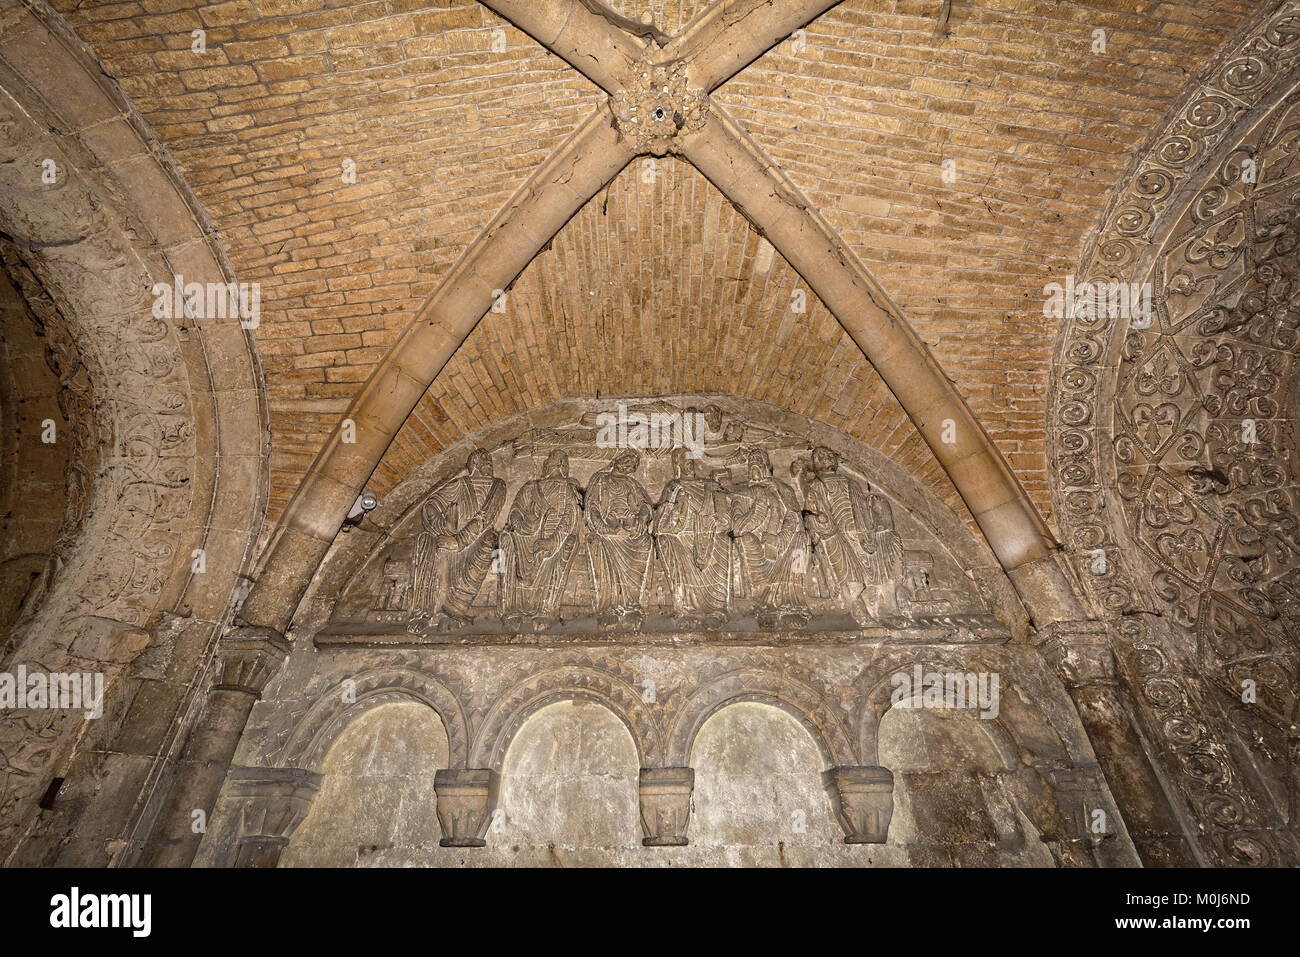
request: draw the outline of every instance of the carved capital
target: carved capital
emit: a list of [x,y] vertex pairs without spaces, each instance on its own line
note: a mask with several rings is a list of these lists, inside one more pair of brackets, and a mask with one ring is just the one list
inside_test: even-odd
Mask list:
[[217,651],[217,674],[213,689],[241,691],[259,697],[289,653],[290,643],[276,630],[264,627],[241,625],[231,629],[221,638]]
[[436,812],[443,834],[439,844],[444,847],[482,847],[486,845],[485,835],[496,803],[499,789],[499,775],[491,769],[439,769],[435,774]]
[[845,832],[844,842],[848,844],[882,844],[886,842],[893,811],[893,773],[886,768],[874,766],[840,766],[823,771],[823,783],[830,798],[834,816]]
[[321,775],[300,768],[274,768],[236,767],[231,769],[228,780],[228,792],[239,810],[241,825],[241,834],[235,863],[235,867],[274,867],[293,833],[305,818],[322,779]]
[[639,790],[641,823],[645,836],[642,842],[644,846],[684,846],[688,844],[687,831],[691,809],[694,780],[694,769],[687,767],[640,769]]
[[639,61],[625,79],[622,89],[610,99],[618,132],[639,154],[648,152],[660,157],[672,150],[680,132],[700,130],[708,119],[709,100],[706,91],[690,87],[687,69],[680,61],[658,64],[646,57]]
[[1069,690],[1092,684],[1114,685],[1116,679],[1115,660],[1108,631],[1104,623],[1092,621],[1071,621],[1054,623],[1039,630],[1035,635],[1034,644],[1045,659],[1056,671]]

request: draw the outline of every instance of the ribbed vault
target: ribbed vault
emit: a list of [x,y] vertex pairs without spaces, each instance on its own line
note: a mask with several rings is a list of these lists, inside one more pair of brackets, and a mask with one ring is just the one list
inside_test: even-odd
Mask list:
[[[271,517],[277,516],[335,422],[386,347],[513,189],[601,100],[597,90],[531,39],[476,3],[418,0],[357,4],[333,0],[93,5],[57,0],[57,7],[118,78],[184,171],[225,241],[241,279],[263,282],[264,322],[256,333],[267,374],[274,438]],[[1252,7],[1242,0],[1164,5],[1138,13],[1114,3],[954,4],[944,37],[934,35],[940,3],[848,0],[808,25],[801,50],[783,42],[715,94],[812,199],[908,316],[1012,464],[1039,510],[1050,515],[1041,436],[1033,426],[1043,412],[1052,333],[1038,309],[1042,284],[1072,269],[1098,204],[1184,83]],[[633,20],[650,11],[659,29],[673,34],[704,6],[697,2],[628,0],[615,8]],[[806,379],[821,378],[820,355],[799,355]],[[338,176],[345,157],[357,162],[358,183],[345,186]],[[208,54],[192,54],[190,30],[206,28]],[[1109,31],[1104,60],[1090,50],[1095,27]],[[956,158],[959,179],[945,184],[938,164]],[[675,207],[672,220],[698,219],[704,209]],[[683,262],[688,284],[714,278]],[[738,220],[731,242],[743,244],[748,225]],[[504,29],[505,50],[492,51],[496,27]]]

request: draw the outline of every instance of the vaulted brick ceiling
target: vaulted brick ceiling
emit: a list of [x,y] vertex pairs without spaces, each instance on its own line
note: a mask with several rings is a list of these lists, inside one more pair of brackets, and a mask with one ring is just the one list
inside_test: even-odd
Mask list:
[[[212,5],[182,0],[53,1],[145,115],[195,190],[242,280],[262,283],[262,325],[256,330],[272,413],[271,518],[276,517],[355,391],[442,276],[522,181],[599,103],[603,94],[530,39],[475,3],[440,0],[242,0]],[[1185,86],[1251,8],[1245,0],[1041,2],[1030,0],[954,0],[944,35],[936,35],[941,0],[846,0],[714,94],[783,167],[852,246],[932,348],[1044,513],[1049,514],[1043,411],[1056,323],[1042,317],[1041,286],[1072,270],[1114,184]],[[959,509],[961,500],[857,347],[813,297],[804,315],[789,309],[799,278],[707,181],[684,162],[662,158],[653,184],[635,164],[582,211],[517,281],[501,314],[489,313],[429,392],[382,462],[372,486],[382,493],[430,455],[497,417],[561,396],[702,390],[759,396],[836,425],[910,467]],[[673,33],[706,5],[702,0],[623,0],[615,9]],[[1107,32],[1107,53],[1093,53],[1093,30]],[[206,54],[190,50],[197,28],[206,29]],[[356,184],[342,182],[342,164],[356,162]],[[956,160],[956,181],[942,179],[946,159]],[[497,26],[505,31],[505,52],[492,50]]]

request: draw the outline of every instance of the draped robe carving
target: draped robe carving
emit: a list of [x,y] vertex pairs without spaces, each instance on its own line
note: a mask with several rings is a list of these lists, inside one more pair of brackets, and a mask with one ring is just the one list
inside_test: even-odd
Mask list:
[[793,488],[773,476],[769,457],[761,450],[750,450],[746,458],[750,482],[732,495],[731,520],[743,593],[753,600],[759,626],[771,627],[781,624],[801,626],[810,619],[806,599],[806,573],[810,555],[810,542],[802,521],[799,500]]
[[649,528],[653,512],[652,504],[642,485],[632,476],[641,459],[634,450],[620,452],[609,467],[594,474],[588,485],[585,511],[589,560],[595,593],[599,625],[608,626],[621,621],[636,625],[643,620],[644,591],[651,557],[652,541]]
[[828,597],[842,595],[846,605],[859,618],[872,616],[875,609],[861,606],[873,596],[865,593],[869,586],[880,585],[871,502],[856,481],[839,471],[839,455],[832,450],[820,446],[812,452],[811,477],[806,480],[805,520],[816,554],[824,594]]
[[730,560],[730,511],[727,496],[717,480],[697,476],[693,462],[681,448],[674,450],[672,456],[677,476],[665,486],[655,517],[655,541],[669,584],[675,617],[707,623],[724,622],[729,614],[731,565]]
[[554,451],[546,459],[539,478],[523,485],[516,495],[501,537],[502,572],[501,583],[501,615],[506,628],[518,628],[527,616],[537,629],[558,618],[559,601],[578,545],[578,527],[582,511],[583,495],[578,483],[569,476],[568,456],[562,451]]
[[453,478],[435,488],[422,505],[421,514],[424,531],[417,537],[414,554],[411,611],[415,619],[423,618],[441,626],[458,627],[473,622],[471,606],[487,575],[498,541],[498,534],[493,526],[504,503],[505,483],[493,477],[491,458],[480,448],[469,455],[466,467],[467,474]]

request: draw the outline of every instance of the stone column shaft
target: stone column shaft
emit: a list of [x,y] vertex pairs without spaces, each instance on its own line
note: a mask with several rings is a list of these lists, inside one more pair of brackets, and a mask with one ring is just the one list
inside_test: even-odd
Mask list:
[[1040,630],[1034,643],[1057,671],[1075,705],[1102,770],[1144,866],[1198,866],[1197,858],[1185,835],[1179,819],[1144,748],[1131,713],[1117,681],[1114,658],[1105,624],[1096,622],[1061,622]]
[[194,811],[199,809],[210,819],[251,710],[280,663],[288,656],[289,642],[271,629],[236,628],[223,637],[217,652],[218,675],[204,708],[189,735],[173,783],[139,862],[141,866],[168,867],[189,867],[204,836],[193,829]]

